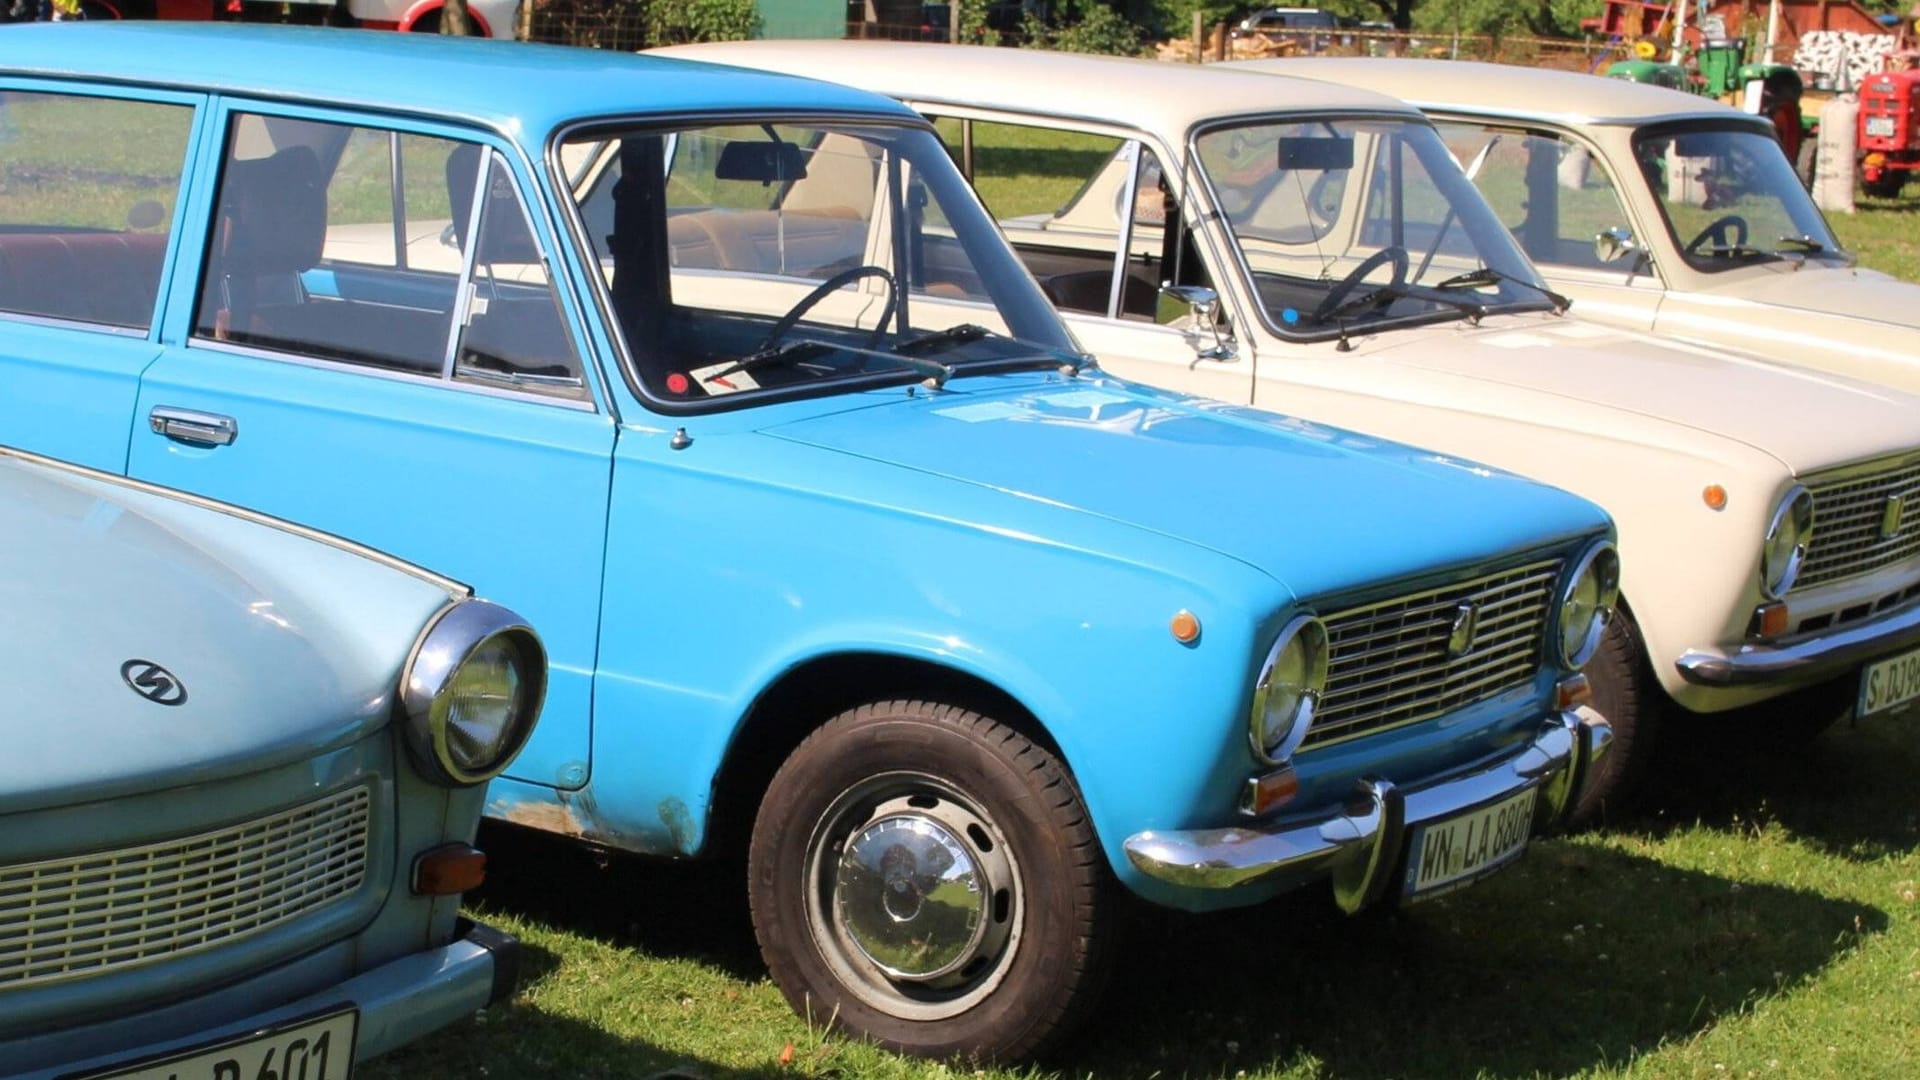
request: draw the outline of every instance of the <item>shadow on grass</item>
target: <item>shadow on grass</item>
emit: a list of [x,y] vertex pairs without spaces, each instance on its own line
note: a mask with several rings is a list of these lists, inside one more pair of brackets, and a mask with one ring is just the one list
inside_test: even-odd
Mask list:
[[1303,896],[1250,910],[1203,916],[1143,912],[1101,1016],[1054,1064],[1075,1073],[1103,1077],[1225,1074],[1308,1065],[1323,1077],[1470,1077],[1557,1074],[1628,1061],[1667,1040],[1684,1039],[1753,1003],[1810,979],[1863,936],[1887,928],[1883,912],[1806,891],[1740,884],[1592,844],[1562,841],[1539,844],[1521,867],[1468,892],[1403,911],[1350,920]]

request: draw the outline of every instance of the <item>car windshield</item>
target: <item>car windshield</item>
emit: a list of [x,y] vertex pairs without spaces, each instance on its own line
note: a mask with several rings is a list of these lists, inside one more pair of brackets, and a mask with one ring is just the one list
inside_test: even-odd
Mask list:
[[881,124],[736,123],[662,130],[587,128],[563,141],[557,155],[637,377],[651,396],[666,406],[707,407],[928,378],[942,381],[955,371],[1075,361],[1071,339],[1033,281],[984,214],[936,138],[925,129]]
[[1635,135],[1635,161],[1687,263],[1709,273],[1767,261],[1846,257],[1773,136],[1756,128],[1652,129]]
[[1288,336],[1325,337],[1364,325],[1411,319],[1474,317],[1498,308],[1546,306],[1537,275],[1428,124],[1396,118],[1329,118],[1234,125],[1206,130],[1195,139],[1197,161],[1211,195],[1230,231],[1270,329]]

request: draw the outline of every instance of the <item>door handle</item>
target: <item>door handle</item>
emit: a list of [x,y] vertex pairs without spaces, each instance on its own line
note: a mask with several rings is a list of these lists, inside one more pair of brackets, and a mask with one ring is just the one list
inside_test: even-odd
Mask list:
[[199,446],[222,446],[232,444],[237,437],[237,422],[233,417],[165,406],[157,406],[150,411],[149,422],[152,431],[173,440]]

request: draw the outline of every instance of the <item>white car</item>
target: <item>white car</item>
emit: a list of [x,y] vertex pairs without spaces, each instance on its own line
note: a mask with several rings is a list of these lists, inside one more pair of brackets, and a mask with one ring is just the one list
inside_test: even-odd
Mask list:
[[1568,72],[1463,62],[1387,59],[1248,62],[1231,66],[1344,83],[1400,96],[1424,109],[1501,220],[1553,287],[1575,298],[1581,317],[1920,391],[1920,285],[1854,266],[1797,178],[1766,120],[1702,97],[1663,88]]
[[[1102,366],[1123,375],[1433,448],[1476,470],[1482,461],[1567,487],[1600,503],[1616,517],[1625,568],[1623,606],[1589,672],[1598,706],[1616,725],[1615,782],[1641,776],[1668,698],[1694,713],[1723,713],[1772,700],[1760,737],[1818,730],[1847,711],[1888,712],[1920,693],[1920,515],[1900,511],[1920,475],[1920,399],[1869,384],[1676,345],[1568,316],[1419,112],[1393,98],[1325,83],[1207,67],[999,49],[858,42],[752,42],[676,47],[671,54],[834,79],[898,96],[934,120],[1018,251]],[[1466,624],[1460,648],[1498,611],[1423,613]],[[1033,177],[1053,169],[1085,173],[1063,188],[1038,189]],[[1377,507],[1382,534],[1395,530],[1394,506]],[[1050,211],[1032,212],[1049,190],[1066,192]],[[1248,491],[1248,498],[1288,499],[1288,491]]]

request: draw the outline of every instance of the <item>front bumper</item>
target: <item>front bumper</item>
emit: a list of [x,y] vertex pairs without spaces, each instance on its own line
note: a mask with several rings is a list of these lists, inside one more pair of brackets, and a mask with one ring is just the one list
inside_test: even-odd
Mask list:
[[1717,687],[1778,684],[1786,688],[1812,684],[1876,658],[1920,644],[1920,603],[1834,631],[1823,631],[1794,642],[1744,644],[1733,649],[1712,648],[1690,649],[1675,662],[1684,680],[1699,685]]
[[1409,789],[1381,779],[1361,779],[1343,811],[1318,819],[1272,827],[1254,826],[1137,833],[1126,840],[1123,846],[1133,866],[1149,876],[1176,886],[1201,889],[1229,889],[1258,883],[1292,888],[1322,877],[1330,877],[1340,906],[1351,913],[1377,902],[1396,877],[1404,842],[1413,828],[1501,800],[1536,785],[1542,789],[1535,805],[1535,834],[1559,823],[1577,802],[1583,784],[1611,745],[1612,728],[1598,713],[1587,710],[1554,713],[1527,747],[1488,768]]
[[[323,1011],[352,1005],[359,1013],[355,1062],[364,1061],[461,1019],[512,994],[518,981],[520,944],[513,936],[480,924],[463,923],[460,936],[444,946],[404,956],[303,997],[264,1011],[233,1010],[233,1005],[284,998],[274,990],[279,981],[299,975],[297,971],[279,970],[159,1009],[0,1042],[0,1075],[13,1080],[40,1080],[125,1066],[260,1030]],[[206,1015],[239,1015],[226,1023],[203,1027]],[[315,967],[338,960],[323,953],[308,959]],[[74,1055],[103,1047],[115,1049],[77,1059]]]

